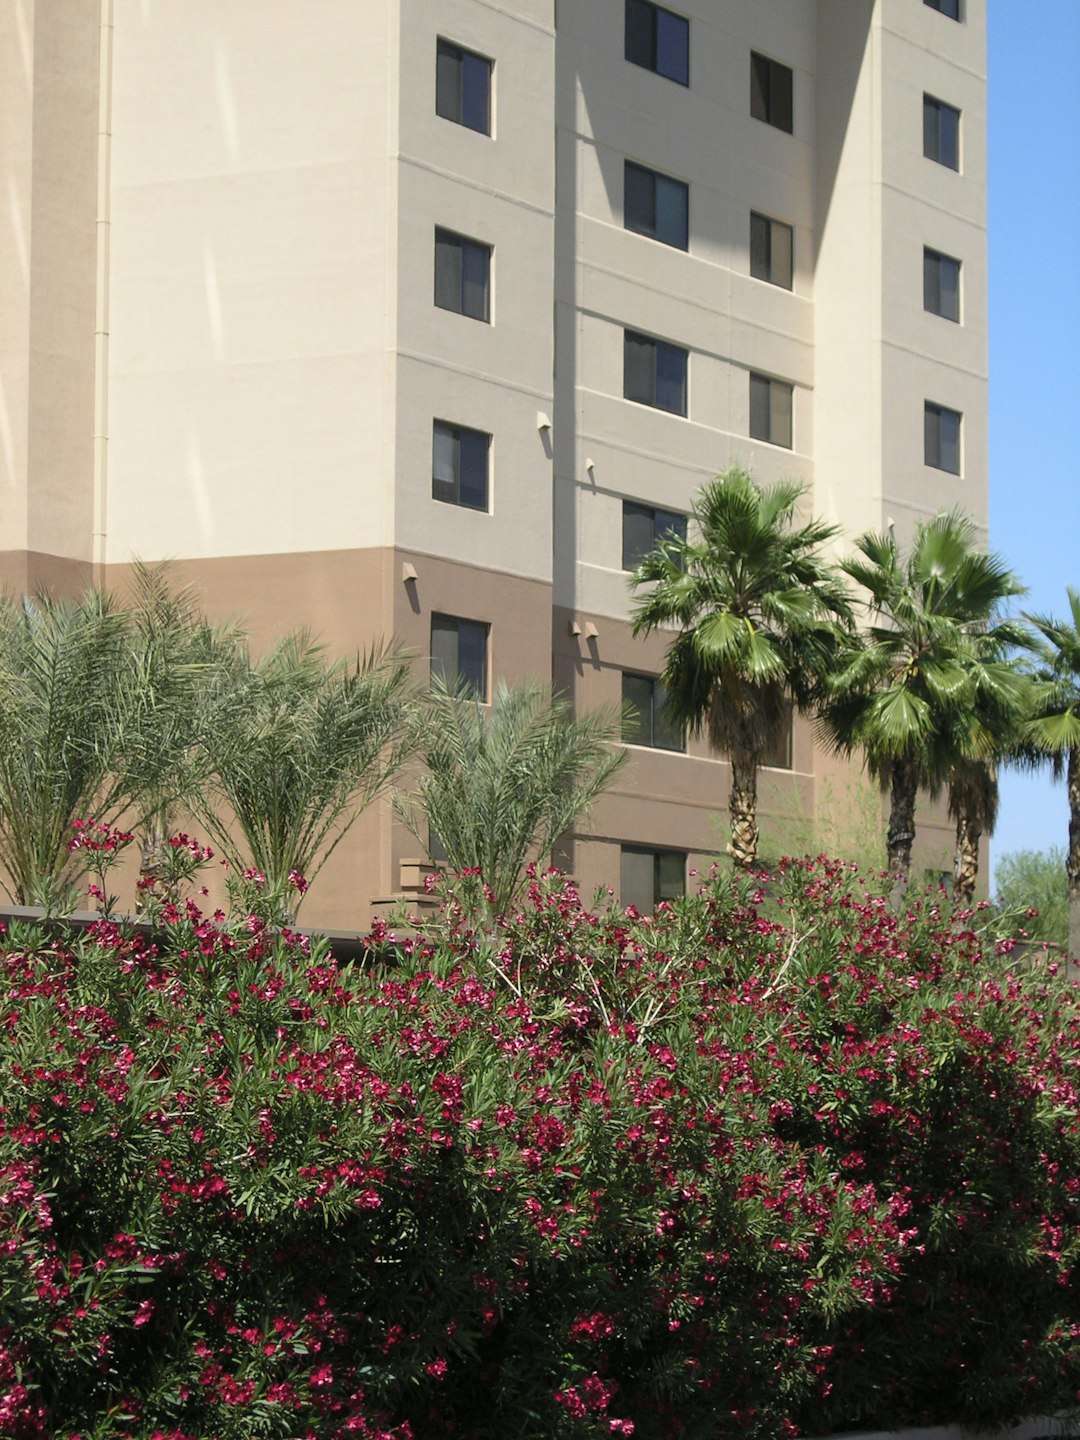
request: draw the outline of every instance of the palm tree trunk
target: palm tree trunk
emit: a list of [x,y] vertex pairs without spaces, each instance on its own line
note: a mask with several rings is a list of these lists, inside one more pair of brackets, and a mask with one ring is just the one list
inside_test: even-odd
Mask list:
[[168,807],[155,810],[148,816],[141,849],[141,859],[136,904],[136,913],[142,913],[148,906],[152,892],[156,891],[167,860],[170,823]]
[[918,770],[911,761],[899,760],[893,763],[891,770],[890,816],[887,837],[887,866],[890,874],[894,877],[893,902],[899,904],[909,881],[912,847],[915,834],[915,811],[918,783]]
[[978,876],[979,862],[979,846],[983,829],[971,815],[963,813],[957,817],[956,834],[956,846],[953,877],[953,904],[966,905],[972,901]]
[[742,749],[731,754],[732,781],[729,799],[729,809],[731,820],[731,838],[728,849],[736,868],[746,870],[754,867],[757,860],[759,833],[756,817],[757,780],[757,764],[752,756]]
[[1067,788],[1070,818],[1069,825],[1069,845],[1066,859],[1069,917],[1068,950],[1074,961],[1080,960],[1080,747],[1073,746],[1068,752],[1067,769]]

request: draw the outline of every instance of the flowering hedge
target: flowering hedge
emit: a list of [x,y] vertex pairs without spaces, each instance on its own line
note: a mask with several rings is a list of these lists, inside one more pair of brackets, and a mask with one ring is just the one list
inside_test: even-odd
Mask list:
[[1075,990],[1048,969],[1009,970],[1009,956],[983,951],[966,918],[950,925],[930,903],[897,920],[837,865],[793,865],[763,893],[724,880],[650,919],[588,912],[558,880],[535,883],[524,912],[477,936],[451,898],[438,941],[394,948],[377,932],[369,965],[341,968],[294,936],[271,937],[257,920],[229,931],[188,903],[166,906],[157,950],[105,920],[70,948],[44,947],[26,930],[6,937],[0,1010],[0,1431],[5,1437],[151,1437],[162,1440],[361,1436],[392,1440],[773,1435],[926,1422],[986,1423],[1074,1404],[1080,1384],[1078,1289],[1080,1011]]

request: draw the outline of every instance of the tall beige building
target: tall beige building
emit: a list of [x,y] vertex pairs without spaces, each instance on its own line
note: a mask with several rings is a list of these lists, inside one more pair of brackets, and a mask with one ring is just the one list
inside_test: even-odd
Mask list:
[[[983,0],[449,0],[9,0],[0,8],[1,568],[9,586],[121,584],[132,559],[174,560],[216,613],[242,614],[259,642],[303,623],[347,653],[391,632],[419,657],[489,693],[496,681],[554,677],[582,706],[631,700],[630,760],[565,857],[585,889],[604,882],[645,903],[724,848],[727,765],[666,730],[655,686],[665,642],[631,639],[626,571],[644,545],[684,521],[699,485],[737,459],[764,482],[792,474],[809,484],[814,511],[854,534],[960,506],[986,524],[985,42]],[[340,847],[305,912],[310,921],[363,925],[372,898],[397,892],[417,844],[379,808]],[[843,782],[800,726],[762,784],[766,828],[814,818]],[[945,864],[949,836],[925,825],[922,863]]]

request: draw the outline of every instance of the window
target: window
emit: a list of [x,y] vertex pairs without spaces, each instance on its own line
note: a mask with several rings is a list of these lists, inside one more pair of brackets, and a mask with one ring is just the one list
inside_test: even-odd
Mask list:
[[488,690],[488,644],[489,626],[485,623],[442,614],[433,614],[431,621],[431,677],[440,679],[449,688],[460,686],[470,697],[486,702]]
[[677,536],[685,541],[687,532],[687,521],[685,515],[645,506],[631,501],[623,501],[623,532],[622,569],[629,571],[635,569],[642,558],[656,548],[658,542],[668,536]]
[[789,383],[751,372],[749,379],[750,418],[749,431],[752,438],[785,448],[792,449],[792,411],[793,387]]
[[686,18],[648,0],[626,0],[625,15],[625,59],[685,86],[689,84],[689,23]]
[[924,426],[924,457],[925,465],[954,474],[960,475],[960,442],[962,417],[960,413],[934,403],[926,402]]
[[688,249],[688,186],[684,183],[626,160],[624,168],[624,225],[626,229],[683,250]]
[[793,133],[793,71],[788,67],[765,56],[751,52],[751,116],[788,133]]
[[627,329],[624,333],[624,398],[681,415],[687,415],[687,372],[688,352],[683,348]]
[[793,231],[791,226],[756,213],[750,213],[750,276],[790,290],[793,282]]
[[626,673],[622,675],[622,700],[624,709],[621,733],[622,743],[681,752],[685,750],[685,738],[681,729],[673,724],[666,715],[666,692],[658,679],[649,676]]
[[486,511],[488,507],[488,487],[490,436],[483,432],[437,420],[433,424],[432,498],[451,504]]
[[950,18],[956,21],[960,21],[960,0],[924,0],[924,4]]
[[491,60],[439,38],[437,45],[436,94],[436,113],[441,117],[486,135],[490,133],[490,103],[492,64]]
[[632,846],[621,846],[620,885],[621,902],[624,907],[632,905],[641,913],[651,913],[659,902],[674,900],[685,894],[685,874],[686,856],[682,851],[655,850]]
[[960,110],[928,95],[924,95],[923,119],[924,137],[924,156],[952,170],[959,170],[959,136]]
[[490,275],[491,247],[437,227],[435,233],[435,306],[485,322],[490,320]]
[[955,322],[960,321],[960,277],[961,261],[924,247],[924,307],[926,311]]
[[764,767],[788,770],[792,769],[793,727],[793,705],[789,698],[783,702],[784,706],[783,719],[775,739],[762,756],[761,763]]

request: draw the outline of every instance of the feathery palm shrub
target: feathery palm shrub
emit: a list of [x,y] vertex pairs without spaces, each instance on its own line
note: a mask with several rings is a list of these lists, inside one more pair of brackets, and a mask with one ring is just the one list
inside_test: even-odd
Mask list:
[[398,811],[426,850],[429,842],[423,826],[440,840],[451,870],[477,870],[490,890],[495,913],[507,912],[522,885],[528,860],[548,857],[556,841],[582,817],[597,794],[608,784],[626,756],[611,747],[619,732],[619,716],[602,711],[575,718],[569,705],[541,685],[498,686],[489,707],[436,681],[423,720],[420,753],[428,771],[419,782],[414,806],[399,800]]
[[265,876],[267,903],[289,911],[285,899],[297,874],[310,883],[360,813],[393,777],[409,752],[409,688],[405,660],[382,649],[351,664],[329,661],[304,631],[286,638],[262,659],[254,663],[244,648],[236,649],[230,669],[224,674],[203,742],[206,776],[192,806],[230,864],[238,870],[253,869]]
[[135,728],[129,620],[105,594],[91,590],[76,602],[0,596],[0,859],[15,903],[51,905],[66,899],[82,868],[82,858],[69,852],[73,820],[91,815],[105,822],[115,819],[129,799],[123,761]]

